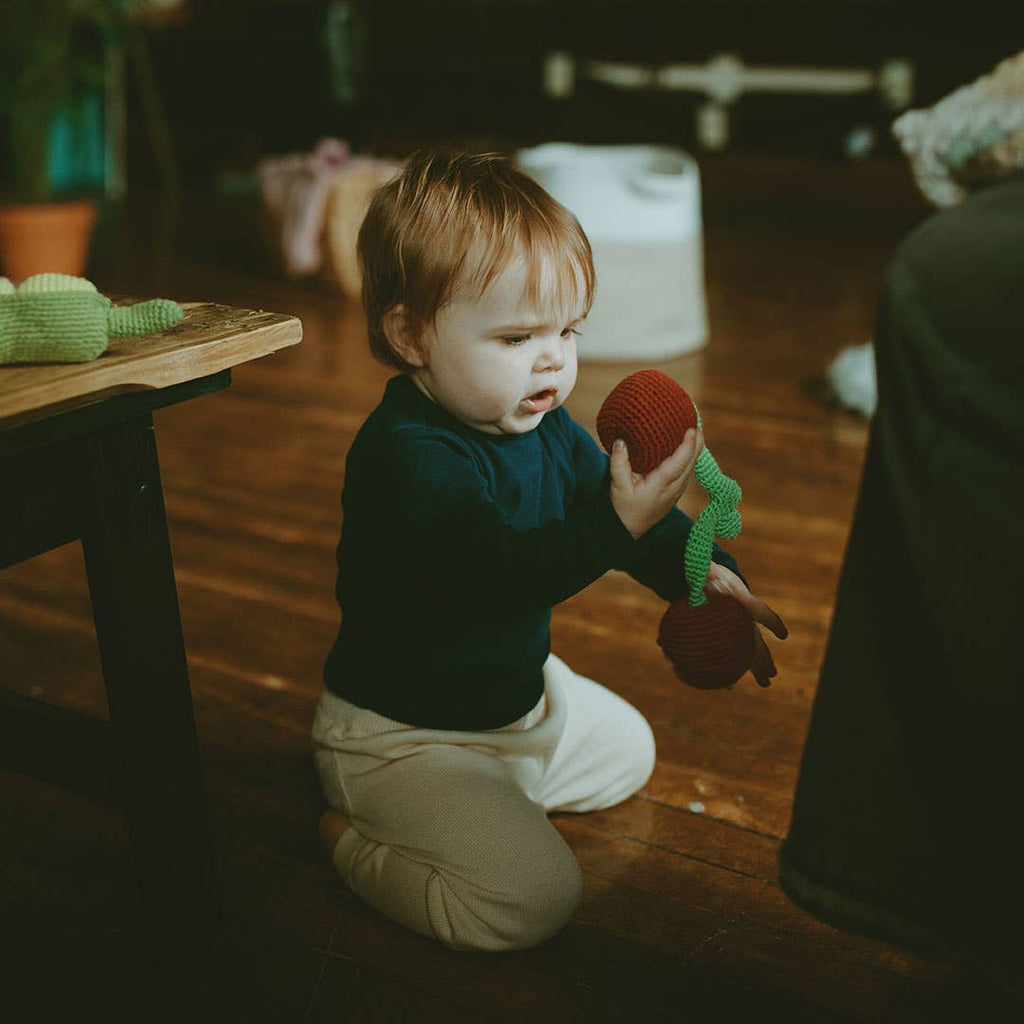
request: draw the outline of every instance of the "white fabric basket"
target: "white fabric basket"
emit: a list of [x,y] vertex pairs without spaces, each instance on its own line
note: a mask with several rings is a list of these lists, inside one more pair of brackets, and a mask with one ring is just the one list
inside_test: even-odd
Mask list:
[[583,328],[579,357],[586,359],[666,359],[699,349],[707,343],[708,333],[704,280],[700,180],[696,162],[679,148],[643,145],[588,146],[565,143],[548,143],[518,151],[517,164],[577,217],[591,242],[597,276],[596,302]]

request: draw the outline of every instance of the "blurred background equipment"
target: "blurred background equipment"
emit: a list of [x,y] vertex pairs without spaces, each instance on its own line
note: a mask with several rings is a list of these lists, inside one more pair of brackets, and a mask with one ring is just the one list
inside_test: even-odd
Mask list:
[[[628,62],[577,59],[571,54],[559,52],[546,55],[544,81],[546,93],[554,99],[569,99],[575,91],[577,77],[603,83],[615,89],[677,91],[699,94],[700,99],[694,115],[697,140],[703,148],[715,150],[727,148],[730,140],[730,107],[746,93],[769,93],[783,95],[847,96],[877,93],[884,108],[894,112],[908,106],[913,95],[914,64],[906,59],[889,59],[878,67],[749,66],[738,54],[727,52],[714,54],[704,63],[673,63],[657,65]],[[855,127],[850,131],[864,133],[864,129]]]

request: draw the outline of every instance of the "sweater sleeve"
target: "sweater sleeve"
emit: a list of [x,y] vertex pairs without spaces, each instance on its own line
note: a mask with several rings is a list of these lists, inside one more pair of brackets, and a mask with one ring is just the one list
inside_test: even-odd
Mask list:
[[502,508],[490,495],[487,481],[472,455],[454,435],[416,434],[392,447],[382,476],[400,545],[409,569],[419,575],[433,591],[456,603],[508,608],[550,607],[577,593],[609,569],[624,564],[635,542],[614,511],[607,490],[569,508],[564,519],[556,518],[528,530],[515,529]]
[[[672,601],[687,594],[688,588],[684,562],[686,545],[693,521],[677,508],[673,508],[667,515],[629,548],[626,562],[620,566],[639,582],[648,587],[665,600]],[[589,434],[573,421],[573,448],[577,479],[576,501],[591,502],[610,494],[610,460]],[[734,558],[715,543],[711,559],[735,572],[746,583]]]

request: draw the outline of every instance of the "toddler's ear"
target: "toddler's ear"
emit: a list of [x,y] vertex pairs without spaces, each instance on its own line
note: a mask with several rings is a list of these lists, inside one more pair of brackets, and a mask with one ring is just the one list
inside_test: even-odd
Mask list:
[[391,348],[409,365],[417,368],[425,365],[417,324],[408,315],[404,305],[396,305],[387,310],[382,318],[381,324],[382,330]]

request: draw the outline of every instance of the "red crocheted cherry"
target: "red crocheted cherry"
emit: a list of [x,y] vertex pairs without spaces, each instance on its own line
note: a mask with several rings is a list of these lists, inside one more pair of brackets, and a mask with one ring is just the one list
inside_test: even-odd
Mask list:
[[715,689],[731,686],[749,670],[753,662],[755,640],[752,616],[742,604],[730,595],[710,592],[706,605],[691,606],[684,597],[669,605],[659,625],[658,643],[680,679],[688,685],[702,689]]
[[609,453],[616,438],[622,438],[627,445],[632,469],[642,475],[646,475],[679,447],[687,429],[698,425],[697,411],[689,395],[675,380],[659,370],[648,369],[635,372],[624,379],[608,394],[597,416],[597,430],[601,443]]

